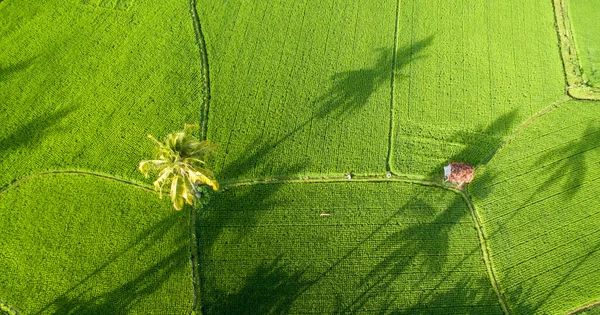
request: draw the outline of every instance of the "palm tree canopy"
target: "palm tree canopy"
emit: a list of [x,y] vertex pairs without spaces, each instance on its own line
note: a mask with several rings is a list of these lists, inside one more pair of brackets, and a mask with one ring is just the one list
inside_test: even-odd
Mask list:
[[170,185],[170,194],[174,208],[181,211],[185,203],[192,204],[194,199],[198,193],[195,185],[206,185],[211,186],[214,190],[218,190],[218,184],[211,171],[203,167],[205,157],[216,148],[216,145],[212,144],[207,140],[200,141],[194,137],[191,133],[200,129],[198,125],[185,124],[184,130],[167,135],[164,142],[160,142],[150,135],[147,136],[155,143],[155,153],[152,160],[145,160],[141,161],[138,168],[143,175],[147,178],[151,170],[158,172],[158,177],[154,182],[154,187],[161,197],[166,185]]

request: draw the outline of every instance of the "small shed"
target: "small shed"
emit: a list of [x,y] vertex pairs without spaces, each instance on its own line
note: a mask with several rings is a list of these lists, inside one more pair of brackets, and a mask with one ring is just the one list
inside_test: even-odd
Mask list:
[[473,167],[469,164],[460,162],[451,162],[446,166],[444,168],[444,179],[451,182],[456,183],[460,185],[471,182],[474,176],[474,171]]

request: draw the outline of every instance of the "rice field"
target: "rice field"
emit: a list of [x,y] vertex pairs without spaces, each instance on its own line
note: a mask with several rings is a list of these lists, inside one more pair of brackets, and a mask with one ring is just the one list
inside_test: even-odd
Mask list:
[[[436,0],[316,1],[215,1],[49,0],[41,3],[18,0],[0,0],[0,314],[593,314],[599,312],[600,278],[597,232],[599,102],[581,99],[599,99],[596,55],[599,4],[590,0],[452,2]],[[197,136],[221,145],[206,166],[214,170],[223,190],[206,194],[198,204],[175,213],[168,200],[162,200],[136,169],[140,160],[151,158],[152,146],[148,133],[160,139],[189,122],[203,126]],[[476,167],[475,180],[463,189],[442,181],[442,166],[450,161],[467,162]]]
[[352,314],[356,313],[433,314],[501,314],[502,310],[488,278],[474,222],[467,206],[459,195],[437,188],[422,187],[404,183],[342,183],[266,184],[240,187],[226,191],[210,202],[200,214],[198,230],[203,312],[207,314]]
[[138,187],[90,176],[59,174],[38,177],[27,181],[3,193],[0,205],[0,223],[2,230],[0,241],[0,297],[22,314],[100,314],[133,313],[181,314],[191,311],[194,294],[190,274],[189,212],[172,213],[169,201],[156,199],[154,193]]
[[2,1],[0,10],[3,22],[0,26],[0,45],[2,52],[0,59],[0,161],[0,188],[25,176],[48,170],[61,169],[80,169],[101,172],[139,181],[143,179],[136,169],[138,161],[151,154],[151,142],[146,137],[148,133],[161,137],[188,122],[199,122],[200,105],[196,101],[202,96],[202,82],[200,78],[200,62],[187,4],[169,0],[150,6],[144,1],[107,1],[91,0],[79,1],[51,0],[42,2]]
[[600,206],[598,199],[600,174],[597,167],[600,160],[600,122],[597,118],[600,111],[599,102],[572,101],[563,104],[535,121],[509,143],[481,170],[469,191],[472,195],[476,208],[481,212],[483,228],[487,236],[491,259],[498,273],[500,286],[505,293],[512,310],[517,314],[542,313],[553,313],[564,314],[581,306],[596,302],[600,293],[600,273],[598,267],[600,256],[598,238],[598,210]]

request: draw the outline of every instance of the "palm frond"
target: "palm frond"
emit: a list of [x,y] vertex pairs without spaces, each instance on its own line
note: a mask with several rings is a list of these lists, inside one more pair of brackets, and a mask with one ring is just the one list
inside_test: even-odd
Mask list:
[[198,130],[200,126],[196,125],[185,124],[184,130],[167,135],[164,142],[160,142],[150,135],[148,137],[155,143],[155,150],[154,159],[141,161],[138,168],[143,175],[147,178],[151,171],[158,171],[158,177],[153,183],[155,189],[161,198],[166,186],[170,186],[169,192],[173,206],[177,210],[183,209],[185,203],[192,205],[197,195],[197,190],[195,185],[199,184],[211,186],[215,190],[219,189],[218,183],[214,178],[214,174],[209,170],[200,166],[205,165],[204,158],[210,153],[215,150],[217,146],[206,140],[201,141],[195,138],[191,133]]

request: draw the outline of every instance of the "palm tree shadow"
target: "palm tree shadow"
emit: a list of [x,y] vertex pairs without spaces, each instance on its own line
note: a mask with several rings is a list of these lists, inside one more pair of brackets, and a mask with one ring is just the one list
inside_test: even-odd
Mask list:
[[163,219],[143,231],[124,249],[110,256],[105,263],[76,283],[71,288],[43,307],[37,314],[45,313],[54,308],[54,314],[125,314],[143,299],[151,295],[163,286],[173,273],[187,267],[189,260],[181,258],[189,256],[189,236],[185,233],[179,233],[175,235],[174,243],[177,249],[154,265],[145,269],[133,279],[110,291],[97,295],[90,291],[95,280],[100,274],[109,272],[110,267],[118,260],[124,257],[135,256],[147,251],[168,234],[171,230],[188,221],[183,212],[178,212]]
[[[357,291],[361,293],[342,309],[339,314],[355,313],[364,307],[375,295],[386,294],[393,285],[405,271],[413,265],[417,264],[421,265],[428,270],[429,274],[436,274],[442,270],[446,262],[446,255],[449,249],[449,234],[452,229],[467,213],[464,208],[460,206],[462,200],[458,197],[444,212],[436,214],[437,210],[422,199],[417,198],[407,203],[404,207],[394,214],[394,217],[403,216],[408,211],[417,211],[427,218],[434,214],[433,220],[425,221],[412,225],[405,229],[391,234],[381,241],[377,247],[391,249],[388,255],[374,266],[362,279]],[[389,298],[394,298],[390,294]]]
[[[479,279],[467,276],[466,275],[450,288],[440,292],[434,296],[421,297],[415,305],[407,308],[393,310],[388,314],[401,315],[447,314],[450,312],[457,314],[502,314],[502,310],[499,305],[490,305],[489,302],[484,300],[487,296],[482,296],[480,288],[490,287],[489,281],[483,277]],[[531,313],[517,313],[520,314],[533,314]]]
[[339,118],[350,113],[354,113],[362,108],[367,104],[369,99],[376,90],[389,81],[394,72],[402,68],[411,62],[418,59],[423,58],[423,50],[431,44],[433,40],[433,35],[432,35],[409,46],[396,51],[394,57],[391,49],[380,49],[377,62],[371,67],[337,73],[331,76],[331,88],[316,99],[315,103],[320,106],[314,117],[321,119],[331,115]]
[[440,173],[443,167],[449,162],[466,162],[476,167],[486,164],[493,156],[506,137],[512,129],[516,122],[518,115],[518,109],[515,109],[501,116],[495,120],[488,126],[481,126],[474,131],[462,131],[456,132],[449,137],[453,143],[457,143],[464,146],[459,152],[451,156],[448,160],[441,163],[435,167],[429,175],[433,177],[440,177]]
[[0,157],[9,151],[28,145],[37,145],[52,132],[56,132],[61,130],[56,130],[48,131],[48,129],[57,124],[76,109],[73,105],[69,107],[63,108],[56,111],[44,114],[35,118],[27,123],[19,126],[15,131],[1,139],[0,140]]
[[55,301],[56,309],[55,314],[87,314],[91,315],[100,314],[126,314],[130,313],[132,309],[146,298],[150,296],[166,283],[172,274],[187,267],[188,259],[180,259],[190,252],[187,244],[182,244],[177,250],[161,260],[153,266],[145,270],[132,280],[109,292],[89,298],[83,297],[88,292],[82,292],[78,295],[73,297],[61,296]]
[[[584,184],[585,178],[588,171],[587,154],[600,148],[600,127],[595,126],[591,121],[583,133],[582,137],[575,141],[550,150],[544,154],[537,160],[536,165],[544,165],[543,169],[550,168],[553,172],[534,193],[532,197],[537,195],[541,192],[559,184],[562,183],[562,194],[565,199],[572,199]],[[556,157],[561,157],[558,161]]]
[[202,313],[207,314],[288,314],[294,302],[314,284],[314,281],[305,279],[306,270],[299,270],[290,272],[283,261],[281,255],[277,259],[269,263],[265,262],[256,268],[252,273],[247,276],[241,289],[234,292],[228,292],[221,290],[216,290],[209,299],[206,300],[203,306]]

